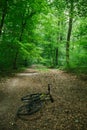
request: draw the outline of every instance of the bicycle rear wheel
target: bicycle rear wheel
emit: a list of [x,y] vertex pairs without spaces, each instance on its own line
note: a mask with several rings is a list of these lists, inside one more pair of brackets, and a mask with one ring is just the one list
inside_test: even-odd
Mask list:
[[23,101],[27,101],[25,102],[30,101],[32,101],[30,100],[35,101],[40,99],[40,95],[43,93],[34,93],[36,94],[32,94],[24,96],[20,99]]
[[37,112],[41,109],[43,105],[42,102],[38,102],[40,103],[32,103],[25,105],[22,106],[18,109],[17,114],[18,117],[22,116],[31,115]]

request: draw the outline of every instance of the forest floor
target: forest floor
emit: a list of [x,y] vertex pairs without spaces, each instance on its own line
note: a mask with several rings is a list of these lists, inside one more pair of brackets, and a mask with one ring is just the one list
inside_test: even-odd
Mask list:
[[[86,78],[79,78],[78,76],[60,70],[52,69],[48,70],[50,71],[43,72],[38,70],[32,69],[28,69],[22,73],[19,73],[12,77],[3,79],[0,82],[0,130],[87,130],[87,82]],[[33,115],[27,117],[27,120],[19,119],[15,120],[16,113],[18,109],[22,104],[21,100],[20,100],[22,96],[33,93],[42,92],[46,92],[47,90],[47,86],[49,83],[52,84],[51,93],[54,99],[53,103],[50,102],[46,104],[42,110]]]

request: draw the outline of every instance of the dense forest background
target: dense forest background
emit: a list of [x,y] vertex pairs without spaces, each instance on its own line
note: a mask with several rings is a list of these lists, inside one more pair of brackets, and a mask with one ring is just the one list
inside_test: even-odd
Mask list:
[[17,69],[22,67],[25,66],[25,67],[30,66],[33,64],[41,64],[45,66],[53,68],[68,69],[74,71],[87,73],[87,1],[85,0],[0,0],[0,71],[3,71]]

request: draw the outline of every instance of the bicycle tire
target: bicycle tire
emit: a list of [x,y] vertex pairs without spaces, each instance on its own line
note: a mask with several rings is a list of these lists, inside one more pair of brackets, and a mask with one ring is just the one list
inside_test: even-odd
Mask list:
[[49,100],[50,100],[53,104],[54,100],[51,94],[41,93],[35,93],[37,94],[33,94],[27,95],[21,98],[21,100],[29,104],[30,103],[36,102],[37,103],[41,101],[43,102]]
[[18,117],[22,116],[31,115],[37,112],[42,108],[43,104],[44,103],[40,102],[38,103],[34,103],[30,104],[32,103],[24,105],[23,105],[18,109],[17,114]]
[[34,94],[30,94],[22,97],[21,100],[24,101],[28,101],[35,100],[33,101],[38,100],[39,100],[42,93],[36,93]]

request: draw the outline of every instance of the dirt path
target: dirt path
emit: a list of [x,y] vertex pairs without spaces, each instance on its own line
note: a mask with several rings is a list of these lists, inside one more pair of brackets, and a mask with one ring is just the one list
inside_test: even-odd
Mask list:
[[[50,70],[47,72],[39,72],[35,70],[31,69],[27,69],[25,72],[18,74],[14,77],[7,79],[3,81],[0,81],[0,130],[87,130],[87,80],[83,80],[79,79],[74,75],[69,74],[62,71],[54,70]],[[34,115],[28,117],[26,122],[26,120],[17,119],[15,122],[14,118],[16,114],[17,110],[22,103],[20,100],[21,97],[29,93],[44,92],[48,89],[47,88],[48,82],[52,84],[51,92],[53,96],[54,100],[54,103],[50,103],[45,106],[42,110]]]

